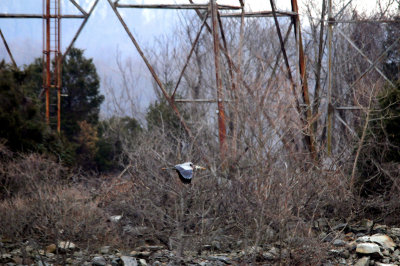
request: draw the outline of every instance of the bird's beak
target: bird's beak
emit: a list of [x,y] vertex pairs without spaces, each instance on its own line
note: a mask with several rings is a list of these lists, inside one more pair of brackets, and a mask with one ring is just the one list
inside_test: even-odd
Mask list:
[[207,169],[201,166],[196,165],[193,167],[197,170],[205,170]]

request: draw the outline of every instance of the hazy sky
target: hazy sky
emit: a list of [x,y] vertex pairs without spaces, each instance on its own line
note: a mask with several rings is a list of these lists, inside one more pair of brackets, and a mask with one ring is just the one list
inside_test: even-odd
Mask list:
[[[105,78],[118,80],[118,72],[116,62],[116,56],[118,52],[122,60],[129,58],[134,64],[141,65],[141,61],[138,57],[137,53],[129,38],[110,7],[107,0],[100,0],[92,15],[80,35],[74,46],[85,50],[85,56],[93,59],[102,80],[102,87],[104,92]],[[42,19],[9,19],[1,18],[0,27],[9,45],[18,66],[31,63],[34,58],[41,56],[42,44]],[[182,11],[151,9],[119,9],[129,27],[142,48],[153,46],[154,40],[171,31],[176,25],[178,12],[194,12],[192,11]],[[11,13],[42,14],[42,0],[0,0],[0,13]],[[63,19],[62,24],[62,51],[66,48],[77,30],[82,20],[78,19]],[[269,1],[245,0],[247,10],[270,10]],[[172,0],[121,0],[120,3],[143,3],[147,4],[156,3],[188,3],[188,1]],[[373,10],[375,1],[356,0],[352,3],[364,11]],[[62,14],[79,14],[78,10],[67,0],[62,0]],[[152,90],[135,92],[141,95],[142,107],[147,105],[152,98]],[[281,10],[290,10],[290,0],[278,0],[277,7]],[[89,10],[95,0],[77,0],[85,10]],[[9,62],[9,58],[2,41],[0,47],[0,60],[4,59]],[[218,4],[227,4],[240,5],[238,0],[218,0]],[[145,79],[150,80],[148,72],[143,70],[143,65],[137,69]],[[207,3],[209,0],[201,1],[197,0],[196,3]],[[299,6],[301,10],[303,0],[299,0]],[[321,1],[314,1],[319,7]],[[344,1],[340,1],[342,6]],[[304,16],[302,20],[307,20]]]

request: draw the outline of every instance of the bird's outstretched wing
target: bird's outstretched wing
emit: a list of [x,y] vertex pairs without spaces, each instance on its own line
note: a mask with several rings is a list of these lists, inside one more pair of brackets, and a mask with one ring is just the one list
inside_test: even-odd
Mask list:
[[176,165],[174,168],[177,172],[181,181],[186,184],[192,183],[191,182],[193,175],[193,170],[191,169],[186,169],[183,167],[179,165]]

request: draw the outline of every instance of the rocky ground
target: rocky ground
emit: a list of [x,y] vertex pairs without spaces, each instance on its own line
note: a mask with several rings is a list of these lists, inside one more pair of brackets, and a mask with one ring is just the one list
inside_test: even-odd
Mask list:
[[[239,265],[246,265],[250,264],[265,265],[288,264],[289,258],[296,251],[272,244],[267,247],[252,247],[245,250],[234,251],[230,250],[218,250],[218,244],[208,247],[200,254],[196,252],[186,252],[184,258],[178,258],[175,253],[168,250],[163,246],[141,246],[129,251],[121,251],[109,246],[103,246],[94,253],[83,250],[73,243],[66,241],[61,241],[56,244],[51,244],[41,249],[35,249],[32,244],[28,242],[18,245],[3,237],[0,242],[0,265],[18,265],[95,265],[99,266],[114,265],[125,265],[129,266],[140,265],[224,265],[228,264]],[[315,222],[315,231],[322,244],[327,247],[326,256],[320,260],[322,265],[353,265],[362,266],[375,265],[379,266],[400,265],[400,228],[376,224],[369,220],[364,220],[357,224],[351,225],[344,223],[338,223],[333,226],[327,220],[321,219]]]

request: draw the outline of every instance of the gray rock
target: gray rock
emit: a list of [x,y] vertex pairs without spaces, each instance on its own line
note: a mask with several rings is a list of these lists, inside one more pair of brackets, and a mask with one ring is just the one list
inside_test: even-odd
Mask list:
[[122,263],[120,258],[114,258],[113,260],[112,258],[111,265],[114,266],[120,266]]
[[373,232],[376,233],[386,234],[387,230],[387,226],[386,225],[376,224],[373,227]]
[[353,265],[356,266],[366,266],[370,265],[370,258],[367,256],[361,258]]
[[212,240],[211,247],[211,248],[218,251],[221,250],[221,243],[219,241],[215,240],[213,242]]
[[139,259],[139,265],[142,266],[147,266],[147,263],[145,259]]
[[75,251],[73,254],[74,257],[79,257],[79,258],[83,257],[83,252],[81,251]]
[[333,241],[333,245],[338,247],[343,246],[344,246],[348,243],[345,241],[340,239],[336,239]]
[[357,253],[363,255],[367,255],[379,257],[383,257],[383,255],[380,250],[380,247],[375,243],[361,243],[357,245],[356,250]]
[[109,219],[110,221],[115,223],[120,221],[122,219],[123,215],[113,215],[115,216],[110,216]]
[[389,236],[381,234],[375,234],[371,236],[363,236],[358,238],[357,241],[358,242],[364,242],[362,243],[369,242],[376,243],[378,244],[385,249],[389,249],[393,251],[396,246],[396,245],[392,239]]
[[111,250],[110,246],[102,246],[100,249],[100,253],[102,254],[106,254],[110,253],[110,249]]
[[274,260],[276,259],[276,255],[273,254],[269,252],[263,252],[263,256],[265,260]]
[[127,266],[137,266],[138,264],[136,259],[132,257],[128,256],[121,256],[120,259],[121,259],[123,263],[122,265]]
[[92,265],[95,266],[106,266],[107,264],[105,258],[101,256],[97,256],[93,258],[92,261]]
[[343,258],[348,259],[350,257],[350,253],[349,250],[345,249],[341,251],[339,255]]
[[390,256],[390,251],[388,249],[384,249],[382,252],[383,255],[386,256]]
[[69,241],[59,241],[57,245],[58,249],[62,251],[66,251],[75,250],[77,248],[75,244],[73,242]]
[[40,261],[38,261],[37,264],[37,266],[50,266],[50,264],[46,262]]
[[332,226],[332,230],[336,231],[345,230],[343,229],[347,228],[348,224],[346,223],[341,223],[339,224],[338,224],[333,227]]
[[359,222],[356,226],[352,226],[351,229],[353,232],[357,233],[361,232],[368,233],[370,232],[373,226],[373,221],[368,219],[363,219],[363,220]]
[[228,257],[224,256],[210,256],[206,259],[213,261],[218,261],[222,262],[226,264],[231,264],[230,259]]
[[164,249],[164,248],[165,247],[156,245],[152,245],[150,246],[146,246],[146,249],[150,251],[156,251]]
[[315,228],[320,230],[322,231],[326,231],[329,227],[329,226],[328,222],[326,218],[320,218],[315,221],[314,222],[314,226]]
[[389,230],[389,234],[394,235],[392,236],[400,237],[400,228],[392,228]]
[[12,255],[7,253],[3,254],[1,254],[0,257],[0,263],[6,263],[11,261],[12,259]]
[[375,262],[375,265],[378,266],[396,266],[396,264],[384,263],[379,262]]
[[134,250],[130,252],[130,255],[136,257],[146,257],[146,258],[150,256],[153,253],[150,251],[138,251]]
[[392,239],[389,236],[381,234],[375,234],[370,237],[370,241],[373,242],[377,243],[386,249],[389,249],[393,251],[396,246],[396,245]]
[[278,258],[279,254],[279,249],[275,247],[270,248],[267,252],[263,252],[263,255],[264,259],[269,260],[274,260]]

